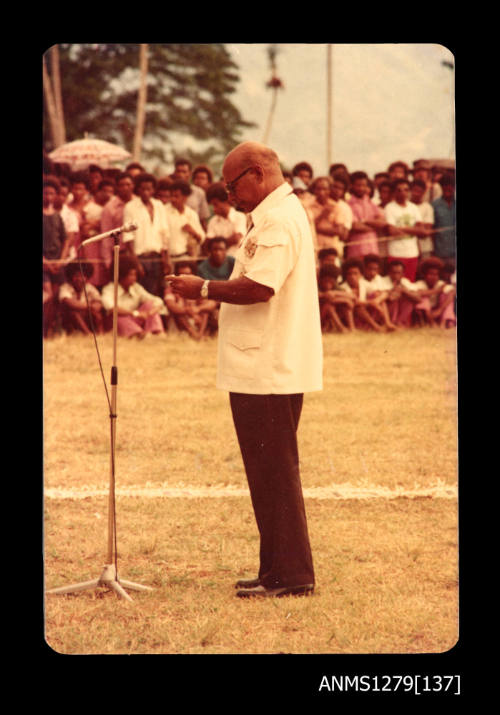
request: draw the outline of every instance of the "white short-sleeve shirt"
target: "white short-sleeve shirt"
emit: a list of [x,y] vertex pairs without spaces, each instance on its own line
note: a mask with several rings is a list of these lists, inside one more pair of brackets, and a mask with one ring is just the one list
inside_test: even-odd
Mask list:
[[[391,201],[386,205],[384,210],[386,219],[389,224],[401,228],[412,227],[417,223],[422,221],[421,214],[418,206],[410,201],[406,202],[405,206],[402,206],[395,201]],[[413,235],[408,235],[392,240],[388,242],[388,251],[390,256],[409,258],[419,257],[419,250],[417,238]]]
[[125,223],[137,223],[137,229],[124,235],[123,242],[134,241],[134,253],[139,256],[144,253],[155,252],[160,253],[168,248],[168,243],[169,231],[164,206],[160,200],[152,198],[150,200],[153,206],[153,219],[151,219],[149,212],[140,197],[136,196],[125,204],[123,218]]
[[364,279],[367,284],[367,295],[369,296],[373,293],[377,291],[383,291],[387,290],[387,283],[384,278],[384,277],[377,273],[371,280]]
[[[373,288],[371,288],[371,283],[362,277],[359,280],[359,295],[357,296],[359,301],[364,302],[367,300],[367,297],[371,291],[376,290]],[[355,295],[354,291],[348,283],[345,281],[339,284],[339,289],[345,291],[351,295]]]
[[177,256],[187,253],[189,233],[182,229],[187,223],[204,239],[205,233],[197,213],[186,204],[183,212],[179,212],[172,204],[167,203],[164,208],[169,233],[168,244],[168,248],[171,256]]
[[[144,303],[150,301],[160,308],[159,314],[167,314],[168,312],[164,303],[161,297],[150,294],[140,283],[136,282],[130,286],[126,291],[120,283],[117,287],[117,299],[118,307],[123,309],[132,311],[137,309]],[[114,307],[114,283],[110,282],[102,288],[102,303],[105,310],[112,311]]]
[[275,292],[269,301],[246,305],[221,304],[219,323],[217,389],[249,394],[292,394],[321,390],[323,355],[313,240],[305,210],[286,181],[265,198],[250,214],[253,226],[241,243],[235,257],[232,279],[243,276],[272,288]]
[[[397,286],[388,275],[383,277],[379,284],[384,286],[385,290],[391,291]],[[418,290],[415,283],[411,281],[405,277],[401,277],[401,285],[408,290],[414,291]]]
[[[452,290],[453,290],[453,286],[450,284],[445,284],[444,280],[439,280],[434,288],[442,288],[442,292],[446,294]],[[425,291],[429,290],[429,286],[427,284],[425,280],[422,279],[415,282],[415,290],[421,291]],[[437,307],[439,304],[440,294],[433,294],[428,296],[430,303],[431,307]]]
[[[229,238],[235,233],[241,233],[244,237],[247,231],[246,220],[246,214],[231,207],[228,214],[227,218],[217,215],[212,216],[208,221],[207,230],[207,238],[219,237]],[[235,255],[237,251],[237,245],[232,245],[227,250],[227,255]]]

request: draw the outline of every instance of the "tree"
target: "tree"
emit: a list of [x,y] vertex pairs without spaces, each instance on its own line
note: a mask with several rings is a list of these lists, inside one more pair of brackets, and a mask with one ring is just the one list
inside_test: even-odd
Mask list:
[[265,131],[263,136],[262,143],[267,143],[269,137],[277,101],[278,91],[284,88],[284,85],[282,81],[277,75],[277,69],[276,58],[278,53],[278,49],[276,45],[271,45],[267,48],[267,52],[271,70],[271,78],[266,84],[267,88],[271,89],[272,93],[272,100]]
[[[148,49],[147,88],[147,101],[145,105],[144,138],[142,145],[142,160],[151,162],[157,160],[160,164],[171,163],[180,136],[188,136],[202,143],[201,147],[182,153],[195,160],[215,165],[239,141],[242,129],[256,125],[245,121],[229,99],[239,81],[238,69],[223,44],[149,44]],[[83,137],[85,132],[105,140],[118,143],[132,153],[136,126],[138,94],[140,78],[139,45],[129,44],[69,45],[58,45],[60,60],[62,96],[66,121],[67,142]],[[49,121],[44,121],[44,146],[48,152],[54,148]]]
[[[46,108],[48,115],[53,149],[65,143],[66,139],[63,107],[61,85],[59,55],[58,45],[54,45],[46,54],[47,56],[43,58],[43,85]],[[47,59],[50,63],[50,75],[47,65]]]

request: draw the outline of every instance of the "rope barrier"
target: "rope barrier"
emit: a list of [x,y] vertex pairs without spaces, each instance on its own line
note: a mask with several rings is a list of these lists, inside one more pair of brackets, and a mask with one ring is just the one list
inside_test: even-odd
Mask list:
[[[209,256],[202,256],[200,257],[170,258],[169,261],[173,263],[189,261],[204,261]],[[47,264],[53,264],[66,265],[71,262],[76,261],[76,256],[75,258],[55,259],[45,259]],[[105,263],[104,259],[88,258],[83,258],[83,263],[92,263],[101,264]],[[144,259],[140,258],[141,263],[148,263],[161,262],[162,258],[150,258]]]
[[[178,258],[170,258],[170,262],[172,263],[188,261],[204,261],[208,256],[192,256],[194,257]],[[420,238],[415,236],[402,237],[394,236],[387,236],[383,237],[377,237],[377,242],[387,242],[404,239],[405,238]],[[65,265],[75,259],[69,258],[64,259],[46,259],[46,263]],[[90,258],[83,260],[87,263],[92,263],[101,264],[105,263],[104,259]],[[361,239],[357,241],[348,241],[344,243],[345,247],[363,244],[365,241]],[[448,226],[433,230],[433,234],[455,229],[455,226]],[[150,263],[159,262],[163,259],[157,258],[147,258],[145,259],[140,259],[142,263]],[[428,237],[432,238],[432,235]]]
[[[419,237],[414,235],[406,236],[395,236],[377,237],[377,242],[385,242],[396,241],[401,240],[407,238],[415,238],[419,240],[424,240],[427,238],[432,238],[434,234],[456,229],[454,225],[437,229],[432,229],[432,234],[429,236]],[[359,245],[366,242],[362,239],[355,241],[346,241],[344,245],[347,246]],[[404,229],[406,227],[400,227]]]

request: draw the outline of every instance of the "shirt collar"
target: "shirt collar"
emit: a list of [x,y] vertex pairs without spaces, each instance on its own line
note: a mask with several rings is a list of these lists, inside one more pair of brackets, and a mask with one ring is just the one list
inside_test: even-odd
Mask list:
[[284,182],[264,198],[250,214],[253,225],[256,225],[259,220],[263,217],[265,213],[277,205],[287,196],[293,192],[293,188],[288,182],[284,181]]
[[352,201],[357,202],[365,203],[370,200],[370,197],[366,194],[362,196],[364,197],[357,197],[356,195],[352,194],[351,199]]

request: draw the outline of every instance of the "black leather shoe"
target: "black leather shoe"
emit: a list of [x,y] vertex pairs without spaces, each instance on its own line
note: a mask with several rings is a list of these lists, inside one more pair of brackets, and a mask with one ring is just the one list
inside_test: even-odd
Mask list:
[[271,589],[261,585],[251,588],[245,588],[237,591],[236,595],[241,598],[260,597],[281,597],[291,595],[311,595],[314,590],[314,584],[306,584],[304,585],[276,588]]
[[254,578],[256,579],[252,579],[244,580],[246,579],[238,580],[235,584],[235,588],[241,588],[243,589],[254,588],[262,584],[259,578]]

